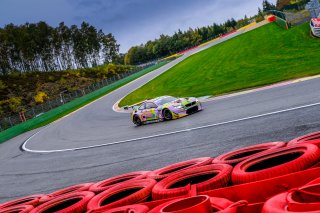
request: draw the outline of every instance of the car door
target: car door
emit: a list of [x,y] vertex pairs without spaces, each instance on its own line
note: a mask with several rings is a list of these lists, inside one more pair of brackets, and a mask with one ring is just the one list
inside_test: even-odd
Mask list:
[[146,120],[153,120],[158,119],[158,115],[157,106],[155,103],[151,102],[146,102],[145,111],[144,116],[145,114]]

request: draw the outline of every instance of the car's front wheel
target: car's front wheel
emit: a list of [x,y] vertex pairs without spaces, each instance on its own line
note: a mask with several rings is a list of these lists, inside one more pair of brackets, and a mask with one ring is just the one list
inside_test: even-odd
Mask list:
[[162,112],[164,119],[165,120],[172,120],[172,114],[170,110],[168,109],[164,109]]
[[141,120],[138,116],[134,116],[133,121],[134,124],[138,126],[141,126],[142,125],[142,121]]

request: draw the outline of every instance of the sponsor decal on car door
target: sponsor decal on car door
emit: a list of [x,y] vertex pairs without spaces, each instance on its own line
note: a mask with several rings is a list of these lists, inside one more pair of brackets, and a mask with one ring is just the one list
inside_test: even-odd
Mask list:
[[147,120],[153,120],[158,119],[157,116],[157,109],[156,111],[157,106],[153,103],[152,102],[148,102],[147,104],[146,102],[146,109],[144,113],[144,117],[145,116]]

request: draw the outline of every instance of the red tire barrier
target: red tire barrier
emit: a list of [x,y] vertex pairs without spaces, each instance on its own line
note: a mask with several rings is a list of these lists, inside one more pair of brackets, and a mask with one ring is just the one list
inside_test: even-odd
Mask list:
[[126,205],[130,205],[146,201],[151,195],[152,189],[156,183],[156,181],[152,179],[138,179],[136,180],[132,180],[115,186],[97,195],[88,203],[87,210],[91,212],[103,212],[108,209],[122,206]]
[[306,185],[320,184],[320,178],[316,178],[318,179],[315,179],[311,181],[307,184]]
[[7,208],[19,205],[30,205],[35,207],[36,206],[39,204],[39,200],[44,196],[46,196],[47,195],[39,194],[35,194],[37,195],[33,195],[25,197],[10,201],[6,202],[7,203],[0,204],[0,209]]
[[59,196],[43,204],[42,204],[31,211],[30,213],[47,213],[51,212],[60,213],[82,213],[86,211],[86,207],[89,201],[93,198],[95,194],[92,192],[87,191],[84,191],[80,192],[75,192]]
[[63,194],[68,194],[73,192],[88,191],[90,186],[94,183],[82,183],[84,184],[80,184],[72,186],[67,187],[56,191],[49,194],[48,195],[41,198],[40,201],[41,204],[45,202],[47,202],[52,199],[58,196],[65,195]]
[[181,171],[166,178],[157,183],[154,187],[152,191],[152,196],[154,200],[164,199],[186,195],[190,192],[190,184],[196,187],[197,192],[201,192],[227,186],[230,182],[232,167],[226,164],[216,164],[212,165],[209,165],[198,167],[191,168]]
[[[104,211],[104,213],[145,213],[149,212],[149,208],[146,206],[138,204],[134,205],[131,205],[115,208],[108,210]],[[94,213],[93,211],[92,213]]]
[[189,168],[207,165],[211,164],[212,160],[212,158],[208,157],[204,157],[202,158],[198,158],[181,162],[170,165],[153,171],[149,173],[148,174],[147,176],[158,181],[163,179],[169,176],[170,175],[175,174],[175,173],[186,169]]
[[276,21],[276,17],[273,15],[272,15],[268,17],[268,21],[271,22],[275,22]]
[[116,185],[117,184],[125,182],[130,180],[137,179],[141,179],[145,178],[149,171],[141,171],[137,172],[133,172],[117,176],[106,179],[102,181],[96,183],[92,185],[89,189],[89,191],[91,191],[97,194],[102,192]]
[[282,213],[289,212],[296,213],[300,212],[311,213],[320,213],[320,183],[312,185],[307,185],[298,189],[294,189],[290,191],[279,194],[271,198],[265,202],[262,212],[265,213]]
[[299,212],[310,211],[319,211],[320,213],[320,184],[318,183],[319,184],[307,185],[300,188],[291,190],[287,195],[288,210],[293,211]]
[[246,160],[236,165],[233,170],[232,175],[232,180],[233,184],[239,184],[251,182],[266,179],[283,175],[307,169],[314,165],[320,158],[320,151],[318,147],[312,144],[300,144],[292,146],[281,148],[264,152],[260,154],[257,154]]
[[218,164],[229,164],[234,166],[235,165],[249,158],[255,154],[260,153],[261,153],[268,150],[280,148],[286,146],[286,142],[268,142],[270,143],[265,143],[251,146],[238,149],[221,155],[217,157],[213,160],[213,163]]
[[196,196],[187,198],[183,198],[172,200],[160,205],[152,210],[148,213],[210,213],[215,212],[232,213],[236,213],[237,207],[243,205],[242,203],[234,203],[228,200],[223,198],[219,198],[211,197],[204,195],[199,195],[201,196]]
[[287,210],[287,205],[286,198],[287,192],[283,193],[282,193],[275,196],[266,201],[264,205],[263,206],[262,213],[281,213],[290,212],[288,211]]
[[289,146],[302,143],[310,143],[316,145],[320,148],[320,132],[312,132],[314,133],[310,133],[306,135],[296,138],[288,142],[288,146]]
[[177,212],[190,213],[196,213],[194,212],[201,213],[212,213],[211,202],[210,203],[210,198],[211,197],[202,195],[203,196],[198,196],[186,198],[179,199],[167,202],[152,210],[148,213],[173,213]]
[[2,209],[0,209],[0,213],[28,213],[35,208],[31,205],[17,205],[19,206],[14,206]]

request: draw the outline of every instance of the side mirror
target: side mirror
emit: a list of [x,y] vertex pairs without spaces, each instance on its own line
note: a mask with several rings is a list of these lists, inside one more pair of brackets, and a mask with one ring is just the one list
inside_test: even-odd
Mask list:
[[129,106],[127,105],[123,107],[125,109],[123,110],[128,110],[129,108]]

